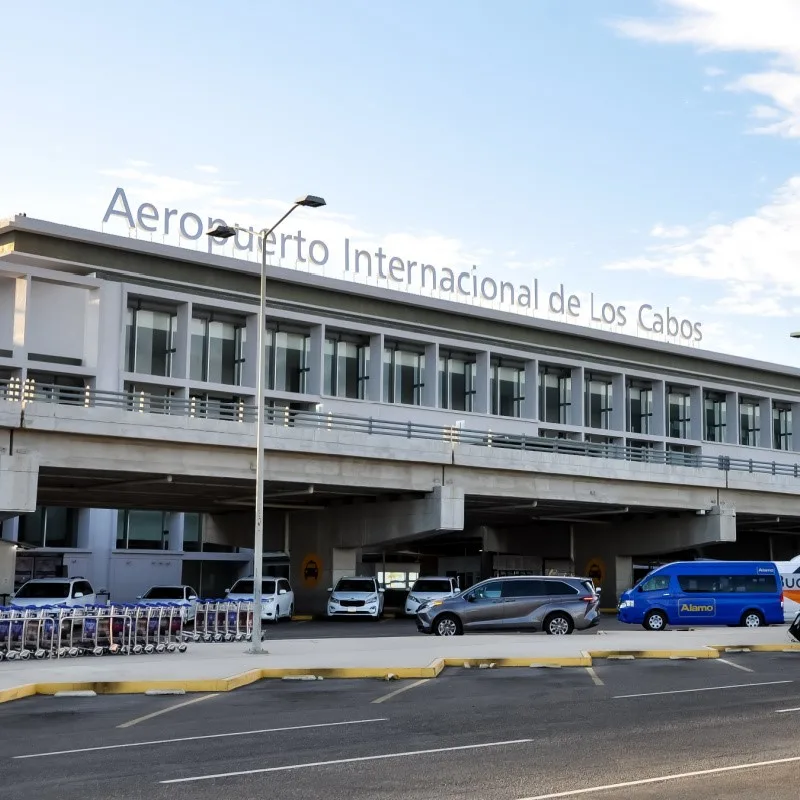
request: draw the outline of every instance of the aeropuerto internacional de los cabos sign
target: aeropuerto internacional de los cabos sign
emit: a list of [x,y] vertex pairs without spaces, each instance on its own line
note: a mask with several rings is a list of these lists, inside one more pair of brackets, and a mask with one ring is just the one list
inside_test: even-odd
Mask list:
[[[702,323],[674,315],[668,307],[661,309],[645,302],[632,309],[620,304],[600,301],[590,292],[588,299],[566,291],[563,283],[551,292],[542,287],[537,277],[528,283],[516,283],[481,274],[477,266],[461,270],[411,260],[386,253],[379,247],[373,251],[358,248],[348,238],[344,238],[340,252],[344,275],[351,278],[380,280],[400,288],[415,287],[440,297],[496,304],[508,310],[532,316],[543,314],[573,322],[623,329],[634,323],[638,332],[684,344],[696,344],[703,340]],[[166,237],[175,236],[182,240],[197,241],[217,225],[228,225],[226,221],[216,217],[208,217],[206,222],[196,213],[166,207],[161,210],[147,201],[132,209],[124,188],[116,188],[103,218],[104,224],[116,219],[125,221],[129,228]],[[290,260],[300,266],[324,268],[331,258],[331,246],[321,239],[307,239],[299,229],[296,233],[272,234],[266,238],[267,256]],[[260,253],[263,243],[258,231],[251,228],[239,231],[229,242],[207,237],[208,253],[231,246],[239,253]]]

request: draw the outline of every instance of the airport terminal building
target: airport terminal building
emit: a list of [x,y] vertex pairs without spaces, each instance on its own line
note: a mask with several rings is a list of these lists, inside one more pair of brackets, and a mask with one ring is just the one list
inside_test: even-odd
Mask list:
[[[629,585],[636,568],[682,555],[783,559],[800,553],[800,370],[685,347],[282,268],[269,269],[266,348],[267,460],[265,570],[292,578],[301,610],[315,610],[330,581],[343,574],[373,574],[399,589],[421,574],[458,574],[464,586],[487,576],[544,570],[594,574],[609,599]],[[188,583],[212,597],[252,568],[258,266],[251,261],[69,227],[20,216],[0,223],[0,519],[2,539],[18,543],[17,576],[84,575],[116,599],[129,600],[154,583]]]

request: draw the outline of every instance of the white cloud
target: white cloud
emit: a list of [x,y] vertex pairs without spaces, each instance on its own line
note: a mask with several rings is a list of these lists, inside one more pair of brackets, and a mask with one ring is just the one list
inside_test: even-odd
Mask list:
[[141,160],[130,159],[126,162],[132,167],[137,168],[146,168],[152,166],[149,162]]
[[743,91],[762,95],[771,101],[779,115],[771,124],[758,127],[752,132],[800,138],[800,4],[795,0],[664,0],[674,13],[667,17],[655,20],[630,18],[617,21],[614,25],[621,34],[637,39],[662,43],[689,44],[704,52],[743,52],[764,55],[772,59],[772,69],[745,74],[726,87],[733,91]]
[[661,223],[657,223],[650,232],[653,237],[665,239],[676,239],[685,238],[690,232],[687,227],[679,225],[671,226],[667,226]]
[[215,174],[219,172],[219,170],[217,167],[210,165],[196,165],[195,169],[202,172],[210,174]]
[[713,66],[705,67],[704,74],[709,77],[718,77],[725,74],[725,70]]

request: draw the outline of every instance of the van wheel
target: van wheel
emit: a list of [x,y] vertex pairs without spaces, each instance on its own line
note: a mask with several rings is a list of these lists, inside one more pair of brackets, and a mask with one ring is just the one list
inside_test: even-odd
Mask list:
[[463,634],[463,628],[460,620],[455,616],[451,614],[442,614],[436,621],[434,627],[435,634],[438,636],[455,636]]
[[649,612],[645,617],[643,623],[644,628],[651,631],[660,631],[665,629],[667,625],[667,618],[664,612],[657,610]]
[[754,628],[765,626],[765,620],[760,611],[751,610],[744,613],[742,617],[741,624],[743,627]]
[[544,624],[544,630],[549,635],[567,635],[571,634],[574,628],[574,621],[567,615],[560,612],[556,612],[547,617]]

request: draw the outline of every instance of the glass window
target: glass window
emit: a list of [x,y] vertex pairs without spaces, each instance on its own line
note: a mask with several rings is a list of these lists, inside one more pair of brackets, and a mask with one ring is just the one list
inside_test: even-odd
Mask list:
[[546,581],[546,591],[548,595],[555,596],[564,596],[577,595],[579,590],[562,581]]
[[518,418],[522,416],[523,405],[525,397],[525,371],[523,366],[509,365],[504,365],[496,363],[491,365],[491,413],[494,415]]
[[452,591],[450,580],[436,579],[423,579],[415,581],[411,589],[412,592],[429,593],[447,593]]
[[168,533],[165,512],[145,510],[126,510],[118,511],[117,536],[116,549],[148,549],[163,550],[167,548]]
[[126,338],[127,371],[166,377],[171,377],[172,357],[175,351],[175,337],[177,318],[175,312],[150,310],[139,308],[127,308]]
[[375,592],[377,587],[372,579],[358,579],[352,578],[350,579],[342,579],[338,581],[335,588],[335,592],[352,592],[356,593]]
[[411,405],[421,405],[422,399],[422,390],[424,386],[424,373],[425,357],[423,353],[388,347],[384,349],[384,398],[387,402]]
[[705,421],[705,440],[712,442],[723,442],[725,439],[727,408],[726,398],[724,394],[712,392],[707,392],[704,399]]
[[773,408],[773,434],[774,448],[786,451],[792,450],[792,428],[793,424],[792,417],[792,409],[790,405],[780,404],[776,403]]
[[568,424],[568,410],[571,405],[572,384],[571,371],[567,369],[557,369],[546,367],[540,370],[539,401],[540,406],[539,413],[540,420],[551,423]]
[[748,446],[757,446],[758,442],[758,435],[760,428],[760,406],[759,401],[740,398],[739,405],[740,429],[740,444]]
[[691,438],[690,433],[690,421],[691,399],[689,393],[680,390],[670,389],[668,393],[669,432],[669,436],[673,438],[678,438],[687,439]]
[[662,591],[669,588],[670,580],[670,576],[653,576],[642,583],[641,588],[641,592]]
[[503,585],[500,581],[493,581],[474,588],[473,595],[476,599],[499,599],[502,593]]
[[332,396],[366,400],[367,392],[366,388],[368,377],[369,351],[369,344],[327,338],[325,344],[325,355],[324,394]]
[[629,388],[629,432],[644,434],[652,434],[653,400],[653,387],[632,384]]
[[476,362],[468,357],[444,355],[439,357],[440,393],[439,404],[441,408],[459,411],[472,411],[474,407],[474,399],[476,392],[476,385],[477,367]]
[[507,598],[537,597],[549,595],[548,586],[545,581],[524,579],[522,580],[509,580],[503,582],[502,597]]
[[162,586],[158,587],[153,587],[146,591],[143,596],[144,599],[161,600],[181,600],[185,599],[185,589],[181,586]]
[[[252,595],[254,592],[254,580],[252,579],[238,579],[231,589],[229,594],[237,594]],[[276,582],[272,580],[262,580],[262,595],[274,595],[276,592]]]
[[586,380],[586,425],[591,428],[604,429],[611,429],[612,398],[612,383],[610,379],[587,375]]
[[776,575],[759,576],[755,575],[684,575],[677,578],[682,590],[687,593],[717,594],[724,593],[755,593],[759,594],[776,593],[778,589]]
[[70,581],[48,581],[39,583],[27,583],[20,588],[16,595],[18,599],[22,598],[35,599],[69,599],[71,587]]
[[21,515],[19,519],[18,538],[20,542],[38,547],[67,548],[74,548],[77,542],[78,510],[73,508],[59,507],[38,507],[34,513]]

